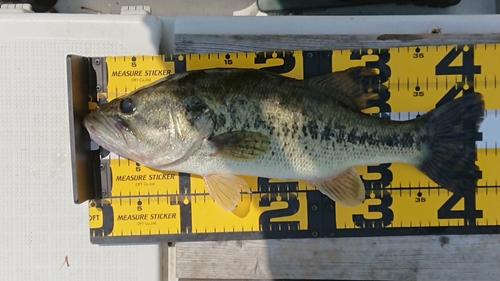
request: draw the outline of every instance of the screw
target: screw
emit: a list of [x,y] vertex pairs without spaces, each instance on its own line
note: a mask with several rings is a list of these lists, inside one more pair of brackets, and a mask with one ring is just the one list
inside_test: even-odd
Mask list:
[[101,91],[101,89],[100,85],[97,85],[96,87],[96,91],[99,92]]
[[335,234],[333,230],[332,230],[328,232],[329,237],[333,237]]
[[311,208],[312,211],[317,211],[318,207],[316,205],[312,205]]
[[103,164],[100,164],[100,169],[102,170],[106,169],[105,168]]
[[102,189],[101,194],[103,197],[108,195],[107,194],[107,193],[104,189],[103,191]]
[[309,59],[313,58],[313,53],[312,52],[308,52],[306,55],[308,59],[309,57]]
[[312,233],[311,233],[313,237],[317,237],[318,236],[318,232],[316,231],[312,231]]
[[100,59],[95,59],[94,62],[97,66],[98,65],[100,64]]

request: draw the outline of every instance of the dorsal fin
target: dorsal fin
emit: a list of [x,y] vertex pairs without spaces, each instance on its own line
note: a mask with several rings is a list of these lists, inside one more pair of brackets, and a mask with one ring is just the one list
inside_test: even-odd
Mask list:
[[332,96],[344,104],[355,110],[362,110],[373,106],[374,101],[378,98],[378,94],[371,92],[373,88],[379,84],[379,78],[377,73],[373,69],[359,66],[355,67],[352,67],[345,70],[321,75],[305,79],[305,81],[314,85],[328,89]]

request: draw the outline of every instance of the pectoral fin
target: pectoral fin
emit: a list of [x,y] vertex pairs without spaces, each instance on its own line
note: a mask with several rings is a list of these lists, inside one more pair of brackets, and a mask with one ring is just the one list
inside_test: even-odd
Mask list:
[[336,202],[346,206],[355,206],[361,204],[365,198],[365,190],[363,182],[361,180],[359,173],[352,167],[341,174],[331,178],[321,179],[308,181],[309,184],[315,187],[330,198]]
[[237,206],[238,200],[240,196],[239,189],[242,189],[244,192],[251,193],[250,189],[248,188],[245,180],[241,178],[231,174],[212,174],[204,177],[205,183],[207,187],[208,191],[210,195],[224,210],[228,211],[232,211]]
[[314,77],[308,78],[305,81],[313,85],[322,87],[328,90],[334,98],[346,105],[355,110],[362,110],[373,106],[379,95],[371,91],[380,85],[378,74],[373,69],[364,67],[356,66],[358,67],[352,67],[342,71],[338,71]]
[[245,160],[254,159],[264,154],[269,150],[270,140],[267,135],[258,132],[244,131],[232,131],[217,135],[208,140],[214,148],[217,154],[229,158],[236,160]]

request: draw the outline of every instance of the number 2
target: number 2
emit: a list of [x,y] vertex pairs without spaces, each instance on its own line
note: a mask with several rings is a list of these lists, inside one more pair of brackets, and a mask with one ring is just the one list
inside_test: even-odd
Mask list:
[[283,209],[269,210],[262,213],[259,218],[259,224],[263,231],[267,231],[288,230],[288,227],[297,231],[299,222],[297,221],[275,222],[271,222],[271,219],[290,216],[295,214],[299,211],[300,204],[295,194],[291,193],[297,190],[298,184],[297,182],[283,183],[269,183],[269,179],[259,178],[258,181],[259,190],[268,194],[262,196],[259,202],[259,207],[270,207],[273,202],[278,202],[278,196],[281,196],[281,202],[285,202],[289,205]]

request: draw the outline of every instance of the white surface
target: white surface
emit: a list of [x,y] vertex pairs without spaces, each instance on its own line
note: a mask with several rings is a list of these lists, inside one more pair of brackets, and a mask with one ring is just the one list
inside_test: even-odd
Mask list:
[[1,4],[0,9],[0,13],[31,13],[33,12],[32,7],[30,4]]
[[[104,16],[38,14],[0,14],[0,84],[0,94],[2,105],[0,116],[0,173],[1,184],[0,215],[0,280],[159,280],[159,246],[93,246],[89,241],[88,204],[77,205],[73,203],[68,125],[66,59],[67,54],[93,55],[154,54],[158,53],[160,25],[155,17],[108,15]],[[61,264],[67,255],[70,266]]]
[[[233,11],[238,11],[249,7],[256,0],[59,0],[56,6],[57,10],[62,13],[120,13],[120,6],[133,5],[147,5],[151,6],[153,15],[165,16],[188,15],[209,15],[228,16],[233,15]],[[442,9],[425,7],[420,7],[412,5],[398,5],[394,4],[372,5],[331,9],[325,11],[315,12],[313,14],[359,15],[364,15],[385,14],[389,15],[402,14],[491,14],[496,13],[495,0],[463,0],[457,5]],[[81,7],[89,8],[83,10]]]
[[[170,16],[183,15],[232,15],[233,11],[245,8],[252,4],[255,0],[59,0],[55,7],[61,13],[85,13],[94,14],[97,12],[105,14],[110,13],[116,14],[120,13],[121,6],[146,5],[151,6],[153,15],[166,15]],[[82,9],[83,6],[87,9]]]
[[490,147],[497,147],[498,144],[500,144],[500,130],[497,129],[500,127],[500,114],[499,110],[487,110],[485,113],[485,117],[480,127],[479,131],[483,133],[483,140],[476,142],[478,148]]

